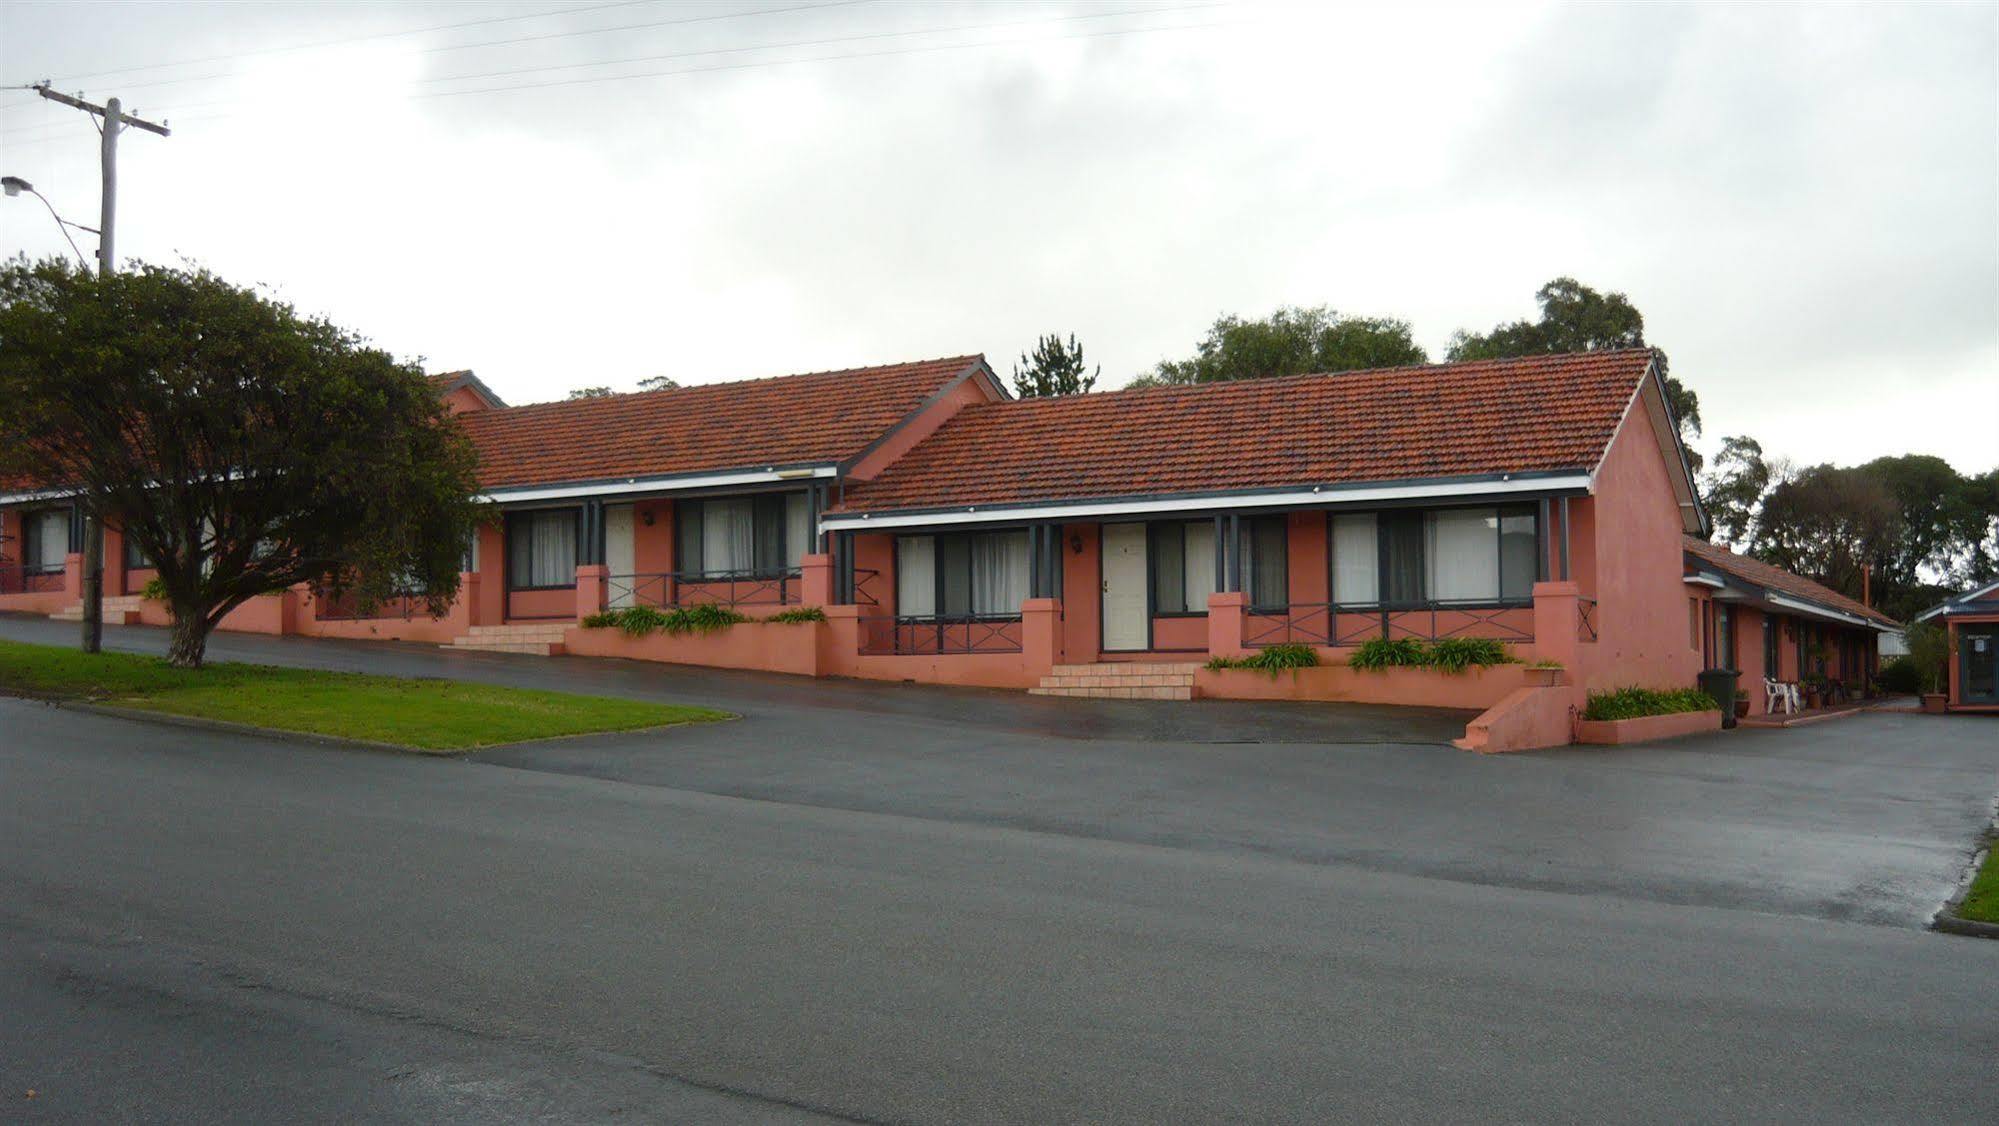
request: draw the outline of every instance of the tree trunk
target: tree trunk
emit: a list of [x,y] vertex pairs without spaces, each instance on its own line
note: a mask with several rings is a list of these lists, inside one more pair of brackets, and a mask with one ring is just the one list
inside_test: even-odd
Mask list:
[[170,628],[169,663],[177,668],[201,668],[205,652],[206,637],[209,631],[203,614],[191,612],[182,612],[176,608]]

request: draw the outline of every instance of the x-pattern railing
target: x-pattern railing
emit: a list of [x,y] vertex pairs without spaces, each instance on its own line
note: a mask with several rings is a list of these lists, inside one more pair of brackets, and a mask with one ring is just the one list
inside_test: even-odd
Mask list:
[[1578,598],[1578,640],[1588,642],[1596,642],[1598,638],[1597,612],[1598,606],[1597,600],[1588,598]]
[[682,606],[707,603],[729,606],[797,603],[801,596],[800,569],[793,567],[767,570],[715,572],[687,571],[606,576],[606,596],[610,605]]
[[1531,627],[1523,627],[1519,620],[1527,607],[1506,606],[1492,607],[1346,608],[1324,603],[1293,604],[1280,610],[1251,610],[1246,614],[1244,646],[1255,647],[1297,643],[1344,647],[1379,638],[1409,638],[1433,641],[1472,637],[1527,643],[1534,641]]
[[860,618],[860,653],[873,655],[888,654],[908,655],[1010,653],[1022,651],[1021,619],[1016,617],[952,616],[879,616]]
[[59,592],[64,589],[66,578],[65,569],[30,568],[20,564],[0,564],[0,595],[14,594]]

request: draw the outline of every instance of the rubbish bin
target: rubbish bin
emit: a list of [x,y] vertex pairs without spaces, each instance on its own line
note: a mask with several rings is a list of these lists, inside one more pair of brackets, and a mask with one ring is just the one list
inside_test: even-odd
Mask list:
[[1736,725],[1736,707],[1738,671],[1719,668],[1702,670],[1697,676],[1700,690],[1712,697],[1721,708],[1723,714],[1722,727],[1733,729]]

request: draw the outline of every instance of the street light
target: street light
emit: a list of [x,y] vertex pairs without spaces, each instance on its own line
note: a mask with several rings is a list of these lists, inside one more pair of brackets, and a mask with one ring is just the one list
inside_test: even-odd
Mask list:
[[7,198],[17,197],[24,191],[41,200],[52,216],[79,259],[88,268],[88,261],[69,234],[68,228],[73,227],[93,233],[98,233],[96,229],[69,222],[61,217],[50,202],[35,189],[31,183],[19,177],[11,176],[0,177],[0,189]]

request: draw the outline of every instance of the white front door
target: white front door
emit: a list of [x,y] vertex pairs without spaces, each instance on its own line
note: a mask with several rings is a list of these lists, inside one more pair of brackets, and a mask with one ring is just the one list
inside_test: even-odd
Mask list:
[[613,609],[633,605],[633,593],[638,581],[630,577],[635,573],[634,510],[631,504],[619,505],[608,505],[604,508],[605,532],[605,560],[607,573],[614,579],[608,586],[608,603]]
[[1147,582],[1148,557],[1146,524],[1110,524],[1102,526],[1102,605],[1103,623],[1102,650],[1107,651],[1145,650],[1149,644]]

